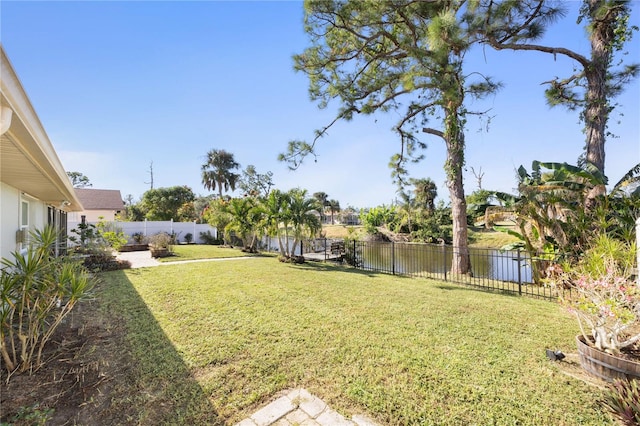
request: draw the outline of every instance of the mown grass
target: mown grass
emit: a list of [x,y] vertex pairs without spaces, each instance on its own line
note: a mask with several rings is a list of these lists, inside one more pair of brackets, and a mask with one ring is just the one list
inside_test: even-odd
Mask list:
[[251,256],[254,254],[244,252],[239,248],[234,248],[211,245],[199,245],[192,244],[188,245],[173,245],[173,256],[162,258],[158,258],[159,261],[164,262],[171,262],[189,260],[213,259]]
[[504,232],[480,229],[479,229],[469,231],[471,241],[470,245],[473,247],[484,248],[500,248],[504,246],[518,241],[517,238]]
[[601,390],[568,376],[545,357],[545,347],[575,352],[574,337],[577,331],[572,319],[554,303],[478,291],[437,281],[396,277],[321,264],[291,265],[277,262],[274,258],[251,259],[177,265],[106,273],[101,297],[110,314],[125,318],[130,349],[138,364],[140,395],[154,395],[140,401],[142,420],[161,403],[173,408],[160,420],[156,412],[154,422],[169,424],[232,424],[249,415],[283,389],[305,387],[346,416],[363,412],[382,424],[469,425],[591,425],[615,424],[598,404]]

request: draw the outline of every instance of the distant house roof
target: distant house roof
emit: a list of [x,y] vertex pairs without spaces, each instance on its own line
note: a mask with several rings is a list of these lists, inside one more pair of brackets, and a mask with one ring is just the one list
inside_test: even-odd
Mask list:
[[112,210],[119,211],[124,209],[124,203],[121,194],[119,190],[80,188],[75,188],[76,195],[83,205],[85,210]]

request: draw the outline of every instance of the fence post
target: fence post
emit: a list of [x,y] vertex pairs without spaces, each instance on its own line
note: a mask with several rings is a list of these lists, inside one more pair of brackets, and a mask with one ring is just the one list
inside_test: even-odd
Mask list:
[[391,244],[392,252],[392,275],[395,275],[395,244],[392,240]]
[[444,263],[444,269],[443,267],[444,273],[444,281],[447,281],[447,264],[448,266],[447,259],[447,253],[446,246],[443,242],[442,246]]
[[357,268],[358,262],[356,252],[356,241],[354,238],[353,243],[353,263],[356,268]]
[[325,236],[324,241],[324,260],[326,263],[327,259],[327,239]]
[[517,257],[518,277],[518,287],[519,295],[522,295],[522,289],[521,270],[521,250],[519,247],[517,250]]
[[636,273],[636,278],[637,284],[640,288],[640,218],[639,216],[636,220],[636,248],[637,252]]

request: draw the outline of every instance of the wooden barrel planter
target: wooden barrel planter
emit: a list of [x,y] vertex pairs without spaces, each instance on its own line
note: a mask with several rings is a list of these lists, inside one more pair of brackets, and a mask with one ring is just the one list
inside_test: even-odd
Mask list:
[[582,367],[590,374],[606,381],[611,382],[616,379],[640,379],[640,361],[634,361],[616,356],[597,349],[587,344],[581,334],[576,337],[579,356]]
[[121,247],[120,246],[119,252],[124,252],[141,251],[145,251],[149,249],[147,244],[128,244]]
[[170,248],[162,247],[155,247],[151,244],[149,247],[151,254],[152,257],[155,258],[168,257],[172,255],[172,252],[168,249]]

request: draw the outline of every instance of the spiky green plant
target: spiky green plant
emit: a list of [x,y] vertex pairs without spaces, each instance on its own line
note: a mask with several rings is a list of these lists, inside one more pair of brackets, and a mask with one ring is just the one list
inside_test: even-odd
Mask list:
[[13,252],[13,260],[3,258],[0,276],[0,353],[10,377],[13,372],[35,371],[43,365],[42,354],[44,347],[64,318],[73,308],[78,301],[87,296],[94,282],[88,272],[79,262],[67,257],[55,257],[52,250],[59,236],[53,227],[48,226],[43,229],[31,232],[31,243],[25,252]]
[[605,399],[602,404],[620,420],[623,425],[627,426],[631,426],[640,424],[640,382],[637,380],[616,380],[608,389],[605,395]]

